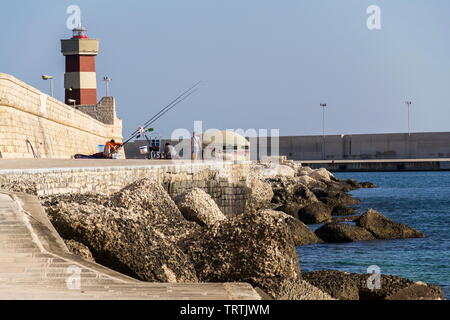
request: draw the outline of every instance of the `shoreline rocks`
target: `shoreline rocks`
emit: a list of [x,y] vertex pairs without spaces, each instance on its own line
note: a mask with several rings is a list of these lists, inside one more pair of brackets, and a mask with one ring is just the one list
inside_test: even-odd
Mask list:
[[262,210],[259,214],[277,214],[283,217],[290,230],[291,235],[295,246],[299,246],[320,243],[324,243],[321,239],[317,237],[315,233],[310,230],[304,223],[297,219],[285,213],[280,211],[268,210]]
[[356,225],[362,227],[366,229],[370,232],[378,239],[393,239],[416,238],[422,238],[426,237],[423,233],[403,224],[395,222],[387,218],[380,213],[372,209],[369,209],[362,215],[356,220]]
[[444,299],[444,294],[441,288],[433,285],[422,283],[415,283],[411,280],[395,276],[387,275],[380,275],[379,290],[374,286],[369,286],[371,274],[360,274],[350,273],[334,270],[323,270],[319,271],[302,273],[302,278],[314,286],[327,293],[333,298],[341,300],[440,300]]
[[[302,279],[299,259],[295,247],[326,242],[340,242],[374,240],[380,236],[386,225],[390,238],[397,231],[401,236],[415,234],[408,227],[391,221],[383,216],[371,213],[358,217],[345,215],[354,213],[354,209],[349,207],[359,202],[346,192],[359,187],[373,187],[368,183],[361,184],[355,181],[341,181],[324,169],[314,170],[294,165],[274,170],[267,166],[241,180],[239,187],[248,195],[243,213],[225,217],[211,196],[201,189],[191,189],[171,198],[161,184],[149,179],[139,180],[110,195],[98,194],[81,194],[44,197],[42,201],[51,220],[61,236],[88,248],[97,262],[141,280],[170,282],[229,281],[249,282],[272,299],[313,299],[366,298],[359,282],[349,282],[348,277],[335,273]],[[409,282],[398,290],[382,293],[383,297],[423,296],[429,294],[432,289],[415,286]],[[314,233],[304,223],[327,223]],[[334,290],[323,288],[322,278],[337,286]],[[357,221],[355,225],[336,222],[347,220]],[[343,285],[344,290],[338,290]]]
[[331,211],[330,207],[326,205],[321,202],[316,202],[309,205],[299,209],[298,214],[298,219],[306,224],[316,224],[325,222],[331,220],[332,216],[331,215]]
[[245,213],[204,229],[179,243],[191,258],[200,281],[215,282],[238,281],[244,281],[262,289],[266,293],[273,297],[278,296],[280,281],[295,281],[300,279],[300,264],[291,235],[283,214],[273,211],[265,211],[254,213]]
[[328,243],[354,242],[355,241],[367,241],[376,239],[370,232],[363,228],[358,226],[343,223],[333,222],[324,225],[315,231],[315,233],[319,238]]
[[335,219],[330,222],[325,224],[316,230],[315,233],[319,238],[328,243],[352,242],[356,241],[400,239],[411,238],[422,238],[426,236],[423,233],[403,224],[392,221],[380,213],[372,209],[370,209],[360,216],[349,217],[349,220],[356,222],[352,224],[346,223],[344,218],[339,219]]

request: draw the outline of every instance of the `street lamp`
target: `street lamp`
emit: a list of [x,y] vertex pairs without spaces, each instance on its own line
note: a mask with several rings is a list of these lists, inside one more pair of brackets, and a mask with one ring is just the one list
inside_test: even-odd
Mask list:
[[109,93],[109,84],[112,80],[113,79],[106,76],[104,77],[103,78],[104,83],[105,81],[106,87],[106,97],[110,96],[108,95]]
[[322,107],[322,128],[323,126],[322,135],[322,156],[325,161],[325,109],[327,106],[327,104],[325,103],[320,103],[320,107]]
[[52,98],[54,96],[53,93],[53,76],[47,75],[43,75],[40,77],[44,80],[50,80],[50,90]]
[[410,107],[412,103],[411,101],[405,101],[406,107],[407,105],[408,121],[408,136],[410,136]]
[[76,108],[75,106],[76,104],[76,100],[72,99],[68,99],[68,101],[67,99],[68,103],[73,103],[73,107]]

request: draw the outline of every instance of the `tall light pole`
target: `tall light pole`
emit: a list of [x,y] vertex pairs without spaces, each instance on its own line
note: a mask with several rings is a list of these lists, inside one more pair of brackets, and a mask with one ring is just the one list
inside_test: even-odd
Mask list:
[[51,97],[55,96],[53,94],[53,76],[47,75],[43,75],[40,77],[44,80],[50,80],[50,89]]
[[109,94],[109,84],[112,80],[113,79],[106,76],[104,77],[103,78],[104,83],[105,81],[106,87],[106,95],[108,98]]
[[410,136],[410,107],[412,103],[411,101],[405,101],[406,106],[407,106],[408,122],[408,136]]
[[327,104],[325,103],[321,103],[320,106],[322,109],[322,157],[324,161],[325,159],[325,109],[327,106]]

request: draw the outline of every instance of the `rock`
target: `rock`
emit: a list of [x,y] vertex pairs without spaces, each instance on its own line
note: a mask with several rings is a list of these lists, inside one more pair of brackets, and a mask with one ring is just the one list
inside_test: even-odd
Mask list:
[[352,189],[356,189],[359,188],[359,182],[357,180],[349,178],[350,179],[345,180],[344,182],[348,184]]
[[370,182],[359,182],[353,179],[348,179],[344,181],[346,183],[354,189],[363,188],[375,188],[378,187],[374,184]]
[[324,182],[328,182],[336,180],[336,179],[333,174],[324,168],[319,168],[321,169],[312,170],[314,171],[309,174],[309,177],[314,178],[312,179],[318,180]]
[[119,209],[126,209],[136,213],[140,213],[142,219],[146,219],[148,224],[160,228],[159,230],[171,241],[176,242],[181,238],[185,237],[188,233],[193,232],[199,227],[197,223],[187,221],[183,216],[174,202],[162,186],[158,183],[150,179],[142,179],[135,182],[110,196],[103,194],[88,193],[84,194],[68,194],[48,196],[41,199],[41,203],[48,210],[58,205],[79,204],[87,206],[91,206],[96,210],[100,210],[100,206],[110,208],[114,211],[120,210],[126,212],[128,211]]
[[381,300],[385,299],[394,300],[398,300],[441,299],[445,298],[443,292],[439,287],[427,284],[416,284],[409,279],[388,275],[380,275],[380,289],[370,289],[367,283],[372,283],[370,279],[371,274],[358,274],[332,270],[319,271],[302,273],[302,278],[334,298],[342,300]]
[[307,176],[311,174],[314,170],[313,169],[309,167],[304,167],[302,166],[298,168],[296,174],[298,176]]
[[280,286],[280,292],[275,299],[279,300],[336,300],[327,293],[312,285],[308,282],[304,280],[298,280],[296,281],[283,281]]
[[369,278],[370,274],[355,275],[359,278],[359,294],[361,300],[380,300],[384,299],[391,300],[437,300],[444,299],[444,294],[441,288],[428,284],[422,282],[417,284],[408,279],[390,275],[381,275],[380,280],[380,289],[369,289],[368,283],[373,283]]
[[277,214],[282,215],[290,230],[293,240],[295,246],[298,246],[318,243],[322,243],[323,241],[317,237],[315,233],[310,230],[304,223],[297,219],[283,212],[277,211],[271,212],[274,210],[262,210],[259,214]]
[[302,176],[297,177],[296,181],[299,183],[300,183],[311,189],[315,188],[323,190],[327,188],[328,187],[325,183],[310,177],[306,175],[302,175]]
[[334,216],[346,216],[355,215],[357,212],[357,210],[339,204],[335,206],[334,205],[331,215]]
[[48,207],[56,205],[60,203],[74,203],[86,205],[92,204],[97,205],[101,205],[108,206],[109,201],[109,195],[97,193],[82,193],[84,194],[76,193],[72,194],[71,192],[67,194],[61,194],[46,196],[40,198],[41,203],[44,207]]
[[281,280],[298,280],[300,276],[300,270],[299,261],[291,235],[291,232],[285,221],[285,215],[270,210],[264,212],[246,213],[230,218],[220,223],[205,228],[180,243],[193,261],[200,281],[215,282],[247,282],[261,289],[272,297],[276,297],[279,293]]
[[326,242],[331,243],[351,242],[358,241],[375,240],[375,237],[369,232],[363,228],[357,226],[341,223],[332,222],[324,225],[317,229],[315,233],[318,237]]
[[359,185],[360,188],[377,188],[377,187],[374,183],[368,182],[360,182]]
[[322,270],[324,271],[308,272],[302,272],[302,278],[314,286],[318,288],[332,297],[336,299],[343,300],[359,300],[359,289],[358,285],[359,283],[358,278],[354,277],[349,273],[339,271],[331,270]]
[[37,187],[35,182],[31,181],[27,181],[23,179],[17,179],[16,181],[12,181],[4,182],[0,181],[0,189],[6,190],[8,191],[24,193],[32,195],[37,195]]
[[275,166],[275,171],[277,176],[294,177],[296,173],[292,168],[286,165],[277,165],[279,166]]
[[366,229],[373,234],[376,238],[381,239],[392,239],[415,238],[422,238],[426,236],[424,234],[414,229],[403,224],[398,223],[394,222],[375,210],[369,209],[362,215],[356,220],[356,224],[361,227]]
[[298,214],[298,219],[306,224],[316,224],[324,222],[331,220],[331,208],[320,202],[316,202],[299,209]]
[[273,207],[271,202],[273,197],[274,197],[274,193],[270,184],[262,179],[260,176],[254,175],[249,175],[247,178],[246,187],[247,185],[249,197],[245,205],[244,212],[255,212],[261,209],[269,209]]
[[[180,229],[170,224],[158,225],[157,220],[150,224],[147,215],[141,211],[137,213],[125,208],[110,208],[99,205],[81,205],[74,203],[60,204],[47,208],[47,213],[52,223],[63,238],[72,239],[88,246],[97,262],[115,270],[144,281],[163,282],[194,282],[198,281],[193,265],[186,254],[172,244],[171,238],[166,236],[163,231],[170,229],[176,233]],[[190,224],[186,224],[184,228],[190,228]]]
[[359,203],[359,201],[348,194],[343,192],[327,191],[323,191],[321,192],[316,189],[312,190],[318,195],[317,198],[323,203],[331,209],[331,216],[337,216],[352,215],[356,214],[356,210],[350,207]]
[[332,221],[330,222],[356,222],[354,221],[360,217],[357,215],[351,215],[353,216],[348,216],[332,217]]
[[163,221],[167,222],[183,220],[184,219],[179,209],[161,184],[153,179],[146,178],[134,182],[117,192],[111,196],[107,205],[109,207],[120,207],[136,211],[146,211],[153,221]]
[[65,243],[67,247],[71,253],[79,256],[86,260],[91,262],[95,262],[95,260],[93,257],[91,252],[87,246],[83,245],[83,244],[73,240],[64,240]]
[[195,188],[178,196],[174,199],[176,204],[184,217],[188,220],[193,221],[197,223],[202,226],[211,225],[226,219],[225,215],[221,211],[211,196],[204,191],[198,188]]
[[327,195],[323,197],[318,197],[319,200],[331,208],[334,208],[338,206],[345,207],[352,206],[360,203],[359,202],[359,201],[348,194],[343,192],[327,192]]
[[428,285],[424,283],[414,283],[407,287],[399,290],[387,296],[384,300],[442,300],[445,298],[442,289],[435,286]]
[[291,178],[295,176],[296,172],[290,166],[278,164],[269,164],[271,165],[260,168],[260,172],[263,176],[270,177],[284,177]]
[[272,200],[273,208],[286,213],[295,217],[298,217],[298,210],[303,207],[313,202],[317,202],[316,196],[305,186],[299,182],[297,178],[276,177],[278,178],[267,178],[265,181],[271,185],[274,195]]

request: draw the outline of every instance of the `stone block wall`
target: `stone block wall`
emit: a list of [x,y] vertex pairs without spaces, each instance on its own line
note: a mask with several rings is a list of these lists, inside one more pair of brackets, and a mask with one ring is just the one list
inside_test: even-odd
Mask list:
[[116,118],[116,114],[115,101],[114,97],[103,97],[98,104],[92,105],[81,105],[77,106],[78,110],[79,110],[87,114],[93,118],[103,123],[113,125]]
[[176,164],[124,167],[72,168],[48,169],[28,169],[0,170],[0,189],[30,192],[40,196],[71,193],[84,193],[91,192],[108,194],[116,191],[137,180],[144,178],[153,178],[160,182],[172,197],[194,188],[200,188],[212,196],[225,215],[235,215],[243,212],[251,191],[246,185],[246,181],[250,168],[249,164],[221,163],[213,163],[185,164]]
[[45,94],[10,75],[0,73],[0,158],[71,158],[75,153],[92,154],[98,152],[97,144],[103,144],[110,139],[122,140],[122,121],[115,117],[111,124],[105,124],[93,118],[89,115]]

